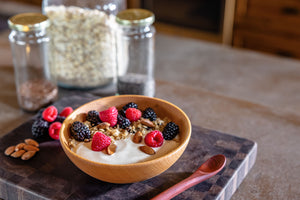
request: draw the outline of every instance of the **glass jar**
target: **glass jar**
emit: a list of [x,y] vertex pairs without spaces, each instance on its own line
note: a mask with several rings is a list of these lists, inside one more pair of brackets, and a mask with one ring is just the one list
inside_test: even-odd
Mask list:
[[49,56],[50,66],[54,75],[57,79],[58,85],[66,88],[85,89],[90,89],[111,84],[116,78],[116,68],[117,64],[116,55],[116,37],[115,33],[116,27],[115,16],[120,10],[125,9],[126,5],[125,0],[44,0],[42,6],[43,13],[49,17],[50,21],[49,33],[51,37]]
[[155,18],[153,13],[144,9],[128,9],[118,13],[116,19],[120,27],[120,31],[118,35],[118,73],[117,86],[118,94],[138,94],[153,97],[155,93],[154,66],[154,49],[155,29],[152,25],[154,22]]
[[47,17],[39,13],[22,13],[24,14],[19,14],[12,17],[8,20],[9,27],[11,28],[11,32],[9,36],[9,39],[11,46],[14,68],[16,85],[18,100],[20,107],[27,111],[35,111],[53,102],[57,97],[58,90],[55,82],[51,77],[48,66],[47,51],[47,46],[49,42],[49,38],[47,35],[46,28],[50,25]]

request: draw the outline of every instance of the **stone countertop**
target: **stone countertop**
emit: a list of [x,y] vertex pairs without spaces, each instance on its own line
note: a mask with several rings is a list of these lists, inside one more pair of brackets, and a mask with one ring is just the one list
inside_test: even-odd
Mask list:
[[[169,101],[181,107],[191,119],[192,124],[246,138],[258,143],[258,153],[256,163],[231,199],[298,199],[300,195],[299,187],[300,180],[297,176],[300,172],[300,136],[300,62],[296,60],[286,59],[243,50],[235,49],[206,42],[167,35],[158,34],[156,42],[156,77],[157,81],[156,96]],[[8,32],[2,32],[0,38],[0,135],[3,135],[27,120],[32,114],[26,113],[19,109],[16,96],[14,81],[14,75],[9,45],[7,38]],[[61,96],[80,91],[69,91],[60,89]]]

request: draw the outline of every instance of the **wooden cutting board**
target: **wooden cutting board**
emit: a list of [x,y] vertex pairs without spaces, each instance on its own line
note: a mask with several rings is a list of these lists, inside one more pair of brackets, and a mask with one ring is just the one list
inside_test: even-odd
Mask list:
[[[3,152],[8,146],[17,144],[27,138],[31,138],[31,126],[34,119],[31,119],[15,129],[0,139],[0,198],[9,200],[14,199],[100,199],[149,199],[159,193],[190,175],[206,160],[210,157],[217,154],[224,154],[228,160],[225,168],[215,176],[204,182],[193,187],[173,199],[229,199],[245,177],[254,164],[256,159],[257,146],[255,142],[212,130],[205,129],[197,126],[193,126],[191,139],[186,150],[177,162],[170,168],[160,175],[145,181],[131,184],[114,184],[101,181],[93,178],[80,171],[65,155],[60,145],[59,141],[48,141],[40,143],[40,151],[31,160],[25,161],[5,156]],[[71,106],[75,108],[89,101],[100,98],[92,95],[79,96],[75,95],[66,97],[53,104],[60,110],[66,106]]]

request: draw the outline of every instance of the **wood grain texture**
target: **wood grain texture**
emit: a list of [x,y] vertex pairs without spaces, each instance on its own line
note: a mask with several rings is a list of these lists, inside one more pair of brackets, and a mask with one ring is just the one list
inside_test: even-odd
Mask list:
[[299,29],[300,21],[300,2],[296,0],[288,0],[284,1],[278,0],[268,0],[264,1],[256,0],[246,0],[241,1],[237,1],[234,30],[233,45],[238,47],[242,47],[285,56],[300,58],[299,43],[300,33]]
[[[194,126],[190,142],[186,150],[177,162],[165,172],[160,175],[148,180],[131,184],[113,184],[100,181],[87,175],[74,166],[64,153],[58,141],[48,141],[44,142],[40,141],[40,151],[31,160],[25,161],[8,157],[3,154],[6,147],[18,143],[31,136],[31,127],[33,120],[32,119],[18,127],[0,139],[0,180],[0,198],[7,199],[118,199],[149,199],[192,174],[203,162],[213,155],[220,154],[224,154],[227,159],[227,163],[224,169],[215,176],[202,183],[195,186],[175,197],[174,199],[229,199],[247,174],[254,164],[256,157],[256,142],[211,130],[204,129],[200,127]],[[73,96],[62,99],[55,104],[59,110],[66,106],[72,105],[75,108],[82,104],[99,97],[91,96]]]

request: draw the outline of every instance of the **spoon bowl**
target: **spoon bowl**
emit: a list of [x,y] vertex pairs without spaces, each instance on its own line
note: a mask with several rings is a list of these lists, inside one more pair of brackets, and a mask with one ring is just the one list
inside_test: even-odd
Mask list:
[[217,173],[223,168],[226,162],[226,157],[223,155],[216,155],[210,158],[197,169],[203,173],[212,173],[217,171]]
[[214,156],[210,158],[201,165],[192,175],[173,186],[158,195],[151,199],[154,200],[165,200],[170,199],[191,187],[202,182],[215,175],[223,169],[226,163],[226,157],[223,155],[219,154]]

